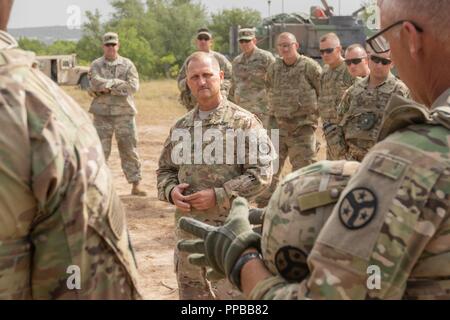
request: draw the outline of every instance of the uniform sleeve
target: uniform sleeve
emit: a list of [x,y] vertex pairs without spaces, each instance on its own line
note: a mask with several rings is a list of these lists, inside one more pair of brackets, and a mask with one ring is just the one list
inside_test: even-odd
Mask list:
[[163,150],[160,156],[158,164],[158,168],[156,172],[157,179],[158,199],[162,201],[170,202],[172,203],[170,195],[171,190],[177,185],[179,184],[178,175],[179,167],[173,163],[171,155],[172,153],[171,135],[169,135],[164,144]]
[[178,88],[180,92],[186,91],[187,86],[186,79],[186,65],[187,61],[185,61],[182,66],[178,75],[177,80]]
[[340,121],[342,121],[345,114],[349,111],[351,102],[351,94],[350,94],[352,87],[351,87],[345,91],[339,104],[337,108],[338,117],[340,118]]
[[137,92],[139,88],[139,76],[136,67],[130,60],[128,69],[126,73],[126,80],[114,79],[114,84],[112,84],[110,88],[112,95],[123,96],[127,96],[133,94]]
[[232,85],[232,64],[225,58],[227,57],[222,57],[221,60],[221,66],[222,70],[224,73],[224,79],[221,86],[221,89],[226,92],[228,97],[228,95]]
[[[402,299],[409,283],[413,285],[418,281],[417,288],[421,287],[420,280],[443,277],[446,272],[436,259],[438,254],[444,255],[448,248],[445,238],[449,231],[450,176],[445,167],[426,156],[417,155],[417,150],[407,150],[398,145],[387,142],[383,144],[363,160],[362,167],[351,180],[343,192],[329,219],[324,226],[308,258],[309,276],[300,283],[290,284],[279,277],[275,276],[260,282],[251,293],[252,299]],[[432,290],[422,289],[418,291],[430,298],[436,289],[435,285]],[[427,159],[427,170],[419,163]],[[422,179],[423,173],[428,179]],[[426,280],[422,285],[428,285]]]
[[322,69],[318,63],[312,60],[310,64],[309,62],[307,65],[306,73],[306,77],[311,86],[315,89],[316,93],[317,97],[318,96],[320,95],[321,83],[321,79]]
[[[251,162],[247,160],[245,165],[242,166],[242,170],[243,174],[227,181],[222,188],[215,188],[217,205],[223,208],[230,208],[232,200],[236,197],[241,196],[249,200],[253,199],[264,192],[270,185],[273,173],[272,164],[274,148],[266,132],[259,121],[252,117],[252,124],[251,128],[254,128],[257,135],[258,146],[265,146],[268,152],[262,156],[260,154],[255,164],[248,164]],[[246,143],[246,159],[250,159],[249,143]]]
[[89,75],[90,83],[91,87],[91,91],[96,92],[98,92],[106,90],[108,83],[110,86],[110,80],[106,79],[101,76],[101,69],[100,64],[94,61],[91,65],[88,75]]

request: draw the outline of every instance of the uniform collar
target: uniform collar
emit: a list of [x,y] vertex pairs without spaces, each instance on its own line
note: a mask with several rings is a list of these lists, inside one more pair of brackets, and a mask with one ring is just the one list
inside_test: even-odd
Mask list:
[[438,107],[446,106],[450,106],[450,88],[449,88],[441,94],[432,105],[431,110],[432,110]]
[[[389,73],[386,79],[380,84],[375,87],[375,89],[377,89],[392,81],[394,79],[396,79],[394,75],[390,72]],[[361,80],[363,81],[359,82],[366,88],[368,88],[369,84],[370,75],[366,77]]]
[[118,56],[114,61],[110,61],[105,58],[105,56],[103,56],[103,61],[106,65],[113,66],[123,64],[124,59],[119,55]]
[[18,44],[14,37],[8,33],[4,31],[0,30],[0,50],[17,48],[18,46]]
[[198,113],[198,109],[199,111],[198,105],[186,116],[186,120],[185,125],[188,126],[194,126],[194,122],[200,121],[202,122],[202,126],[213,125],[219,124],[223,123],[228,109],[229,102],[226,98],[222,98],[222,100],[218,107],[211,113],[209,115],[204,121],[200,120]]

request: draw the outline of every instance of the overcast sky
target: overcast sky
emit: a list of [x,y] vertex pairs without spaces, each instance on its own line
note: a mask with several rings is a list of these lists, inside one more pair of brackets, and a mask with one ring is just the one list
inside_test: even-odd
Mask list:
[[[15,0],[12,14],[9,25],[10,28],[65,25],[69,21],[73,22],[78,20],[75,17],[77,11],[81,12],[81,23],[84,23],[84,12],[88,10],[93,11],[98,8],[104,19],[108,19],[112,12],[112,8],[109,4],[109,0],[41,0],[37,1],[25,0]],[[204,4],[209,12],[215,12],[222,9],[237,8],[242,8],[246,7],[256,9],[260,11],[264,18],[268,15],[268,0],[197,0]],[[309,12],[310,5],[321,5],[321,0],[271,0],[271,14],[281,13],[284,2],[284,12]],[[338,13],[340,2],[341,14],[349,14],[358,9],[362,0],[328,0],[329,4],[335,7],[335,12]]]

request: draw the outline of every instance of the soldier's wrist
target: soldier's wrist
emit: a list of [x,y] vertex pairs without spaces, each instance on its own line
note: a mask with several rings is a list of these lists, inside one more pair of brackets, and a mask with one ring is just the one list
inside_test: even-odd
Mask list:
[[229,276],[229,278],[230,282],[240,290],[242,291],[241,276],[241,274],[242,270],[247,263],[255,259],[263,260],[262,259],[262,257],[259,251],[255,248],[248,248],[243,252],[234,265]]
[[172,192],[173,190],[176,186],[176,184],[168,184],[170,185],[166,186],[165,190],[165,194],[166,198],[169,203],[174,204],[172,197]]

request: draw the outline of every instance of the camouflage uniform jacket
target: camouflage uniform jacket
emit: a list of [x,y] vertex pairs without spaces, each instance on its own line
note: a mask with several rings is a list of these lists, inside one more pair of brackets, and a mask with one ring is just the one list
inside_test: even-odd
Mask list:
[[[226,131],[253,129],[257,131],[259,144],[265,144],[272,148],[271,143],[259,120],[249,112],[224,99],[221,103],[209,116],[206,120],[201,121],[198,117],[198,108],[193,109],[177,121],[165,143],[159,162],[159,167],[157,171],[158,194],[159,200],[171,202],[170,191],[177,185],[181,183],[187,183],[191,186],[186,190],[186,195],[209,188],[214,188],[216,196],[217,207],[204,211],[192,210],[190,215],[202,220],[211,219],[218,223],[222,223],[228,214],[232,200],[237,196],[242,196],[248,199],[254,198],[261,193],[270,185],[272,174],[271,161],[255,161],[255,165],[246,160],[242,164],[236,164],[236,157],[237,147],[231,148],[232,164],[228,164],[228,159],[219,159],[215,162],[208,162],[206,155],[209,147],[206,142],[201,140],[202,135],[206,135],[214,130],[223,137],[223,154],[229,156],[230,150],[226,147],[227,142],[237,141],[226,137]],[[175,164],[172,158],[174,152],[179,155],[179,148],[182,144],[178,142],[178,134],[189,135],[194,138],[187,145],[186,159],[180,164]],[[249,151],[248,144],[245,144],[245,159],[249,158]],[[198,150],[199,146],[203,151],[203,158],[202,152]],[[196,159],[200,154],[200,159]]]
[[252,292],[252,298],[281,299],[450,299],[450,244],[448,240],[450,227],[450,88],[435,101],[430,111],[412,101],[395,95],[390,103],[380,136],[381,142],[374,146],[364,159],[359,170],[349,181],[331,215],[319,235],[308,259],[310,273],[306,280],[291,285],[280,277],[275,276],[260,282]]
[[[178,86],[180,93],[180,103],[186,107],[188,111],[193,109],[197,104],[195,97],[191,94],[190,90],[187,85],[187,73],[186,66],[188,59],[185,60],[177,78]],[[222,80],[221,87],[222,96],[227,98],[232,84],[232,65],[226,57],[220,53],[215,51],[210,51],[210,53],[216,58],[219,63],[220,68],[224,73],[224,79]]]
[[[91,86],[90,90],[94,98],[91,104],[90,113],[106,116],[129,115],[133,115],[137,113],[134,100],[133,94],[137,92],[139,88],[139,77],[135,66],[129,59],[119,56],[115,61],[107,61],[104,57],[100,57],[92,63],[89,73],[89,77]],[[100,93],[106,89],[110,89],[111,93]]]
[[369,78],[370,76],[357,81],[345,94],[339,107],[339,114],[343,117],[340,126],[342,129],[346,147],[346,159],[353,160],[361,161],[370,148],[375,144],[380,128],[386,107],[391,97],[396,94],[405,97],[409,97],[409,90],[404,83],[393,75],[389,74],[386,80],[374,89],[369,88]]
[[345,91],[354,83],[354,78],[350,75],[344,62],[343,62],[333,70],[329,65],[325,65],[321,78],[321,86],[320,95],[318,101],[319,114],[324,124],[331,123],[335,124],[339,123],[338,110],[339,103],[340,103]]
[[275,60],[272,54],[269,52],[256,47],[250,56],[246,57],[243,52],[233,60],[232,69],[233,69],[232,88],[230,91],[230,97],[234,102],[252,113],[268,113],[268,106],[265,82],[266,74],[269,67]]
[[270,113],[279,118],[303,117],[303,121],[298,125],[317,125],[317,98],[319,94],[320,86],[321,68],[319,64],[309,57],[299,55],[297,61],[292,65],[286,65],[282,59],[278,58],[269,68],[266,79],[266,84],[268,91]]
[[[0,299],[123,299],[139,297],[136,287],[136,267],[130,249],[124,212],[121,203],[112,186],[111,176],[105,162],[99,139],[87,113],[40,71],[32,67],[35,61],[34,54],[17,49],[15,40],[5,32],[0,31],[0,120],[3,133],[0,138]],[[81,288],[72,290],[67,284],[74,284],[69,278],[78,268]]]

